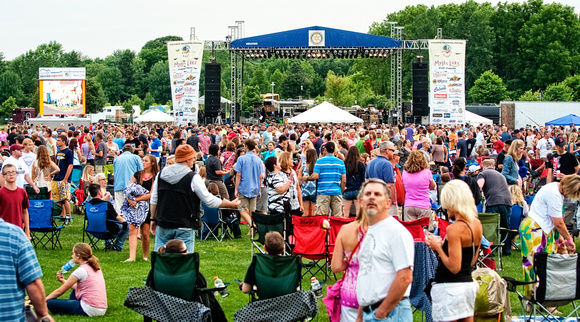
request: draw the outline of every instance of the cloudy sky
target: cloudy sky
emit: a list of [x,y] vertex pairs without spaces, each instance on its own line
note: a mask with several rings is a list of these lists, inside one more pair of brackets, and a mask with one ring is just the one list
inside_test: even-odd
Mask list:
[[[115,0],[85,1],[55,0],[51,1],[29,0],[15,1],[3,0],[0,12],[0,51],[9,60],[52,40],[62,44],[65,51],[77,50],[92,58],[105,57],[118,49],[129,49],[137,51],[149,40],[168,35],[177,35],[189,40],[191,26],[195,27],[196,37],[200,40],[224,40],[230,25],[234,25],[237,19],[245,22],[245,37],[317,25],[366,33],[372,23],[383,21],[388,13],[399,11],[407,5],[424,4],[429,6],[462,1],[412,0],[405,1],[389,0],[335,0],[331,1],[295,0],[291,1],[263,0],[238,1],[212,0],[208,1],[176,0],[161,1],[157,0]],[[559,0],[563,4],[573,6],[577,0]],[[580,10],[576,4],[576,14]]]

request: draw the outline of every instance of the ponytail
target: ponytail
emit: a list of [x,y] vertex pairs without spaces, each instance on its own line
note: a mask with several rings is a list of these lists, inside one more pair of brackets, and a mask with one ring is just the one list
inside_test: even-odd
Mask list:
[[98,258],[94,256],[91,248],[88,244],[84,243],[78,243],[73,247],[73,252],[77,255],[84,261],[86,261],[88,265],[96,271],[100,270],[100,264]]

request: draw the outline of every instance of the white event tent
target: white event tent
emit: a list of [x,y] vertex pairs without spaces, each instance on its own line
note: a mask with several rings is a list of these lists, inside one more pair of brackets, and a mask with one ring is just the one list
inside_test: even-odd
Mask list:
[[488,125],[493,125],[493,121],[492,120],[466,110],[465,113],[465,121],[471,125],[477,125],[481,124]]
[[172,123],[174,122],[174,118],[172,116],[165,113],[157,109],[150,109],[142,114],[134,120],[137,123]]
[[361,123],[364,121],[362,119],[355,116],[328,102],[325,101],[320,104],[288,120],[289,123]]

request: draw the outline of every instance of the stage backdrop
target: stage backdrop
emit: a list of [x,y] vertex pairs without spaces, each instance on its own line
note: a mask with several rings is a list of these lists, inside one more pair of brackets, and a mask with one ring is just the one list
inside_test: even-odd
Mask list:
[[176,123],[183,125],[189,122],[193,124],[198,123],[198,111],[199,83],[201,71],[204,43],[203,41],[175,41],[167,43],[172,99],[173,108]]
[[430,123],[439,124],[458,124],[465,123],[465,40],[454,40],[443,39],[439,40],[429,40],[429,58],[430,90],[429,100],[430,114]]
[[39,111],[41,115],[84,115],[86,110],[85,91],[85,84],[86,72],[85,68],[41,68],[39,70]]

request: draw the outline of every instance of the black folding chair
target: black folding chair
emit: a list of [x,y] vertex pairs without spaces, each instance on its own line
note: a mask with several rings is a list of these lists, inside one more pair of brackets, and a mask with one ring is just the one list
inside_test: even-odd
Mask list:
[[[268,232],[272,231],[276,231],[280,233],[286,242],[286,233],[284,227],[286,226],[284,214],[276,214],[266,215],[256,212],[252,212],[252,226],[256,229],[251,229],[251,237],[252,249],[251,254],[254,255],[254,248],[256,248],[259,252],[263,254],[265,252],[262,246],[265,244],[265,236]],[[289,249],[289,245],[286,245],[287,249]]]

